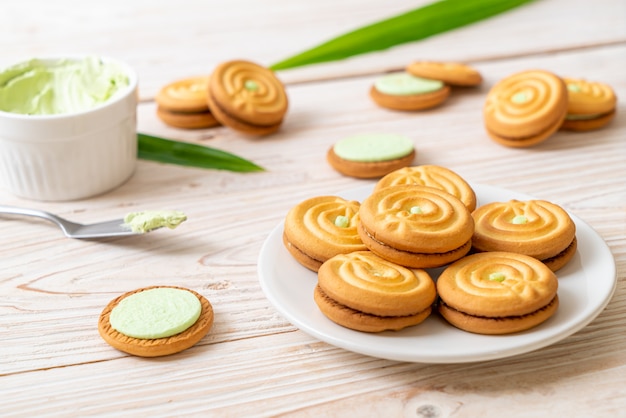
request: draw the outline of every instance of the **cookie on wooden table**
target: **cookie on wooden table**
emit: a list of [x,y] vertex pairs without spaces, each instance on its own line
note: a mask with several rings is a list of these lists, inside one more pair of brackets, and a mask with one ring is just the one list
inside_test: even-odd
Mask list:
[[482,75],[475,69],[467,64],[455,62],[418,61],[417,61],[410,64],[405,68],[407,72],[415,76],[428,79],[439,80],[449,85],[471,87],[480,85],[482,82]]
[[511,200],[507,202],[494,202],[483,205],[472,212],[475,226],[472,242],[473,248],[477,251],[502,251],[520,253],[533,257],[543,262],[555,272],[567,264],[575,254],[577,246],[575,224],[566,211],[556,204],[542,200],[531,200],[527,201]]
[[467,256],[445,268],[437,280],[436,288],[439,296],[438,311],[448,322],[458,328],[469,332],[481,334],[508,334],[530,329],[544,322],[556,312],[559,303],[557,294],[558,284],[557,278],[551,270],[537,259],[521,254],[502,252],[487,252]]
[[174,127],[186,129],[196,129],[207,128],[219,125],[219,123],[212,114],[209,109],[207,101],[207,95],[208,77],[203,77],[199,76],[181,79],[168,84],[159,90],[155,98],[157,105],[157,116],[166,124]]
[[321,266],[318,273],[318,284],[314,291],[314,299],[321,312],[335,323],[350,329],[367,332],[379,332],[387,330],[398,330],[421,323],[431,314],[436,295],[435,284],[426,270],[408,269],[383,259],[368,251],[360,251],[332,257]]
[[367,248],[382,258],[403,266],[413,268],[428,268],[439,267],[457,260],[469,252],[474,226],[470,212],[462,201],[454,196],[440,189],[418,185],[397,185],[383,188],[374,192],[363,201],[359,210],[360,220],[358,227],[359,235]]
[[586,81],[582,79],[564,78],[568,92],[568,105],[567,114],[561,128],[565,130],[580,131],[587,131],[601,128],[608,124],[615,116],[617,99],[613,89],[608,85],[603,83]]
[[488,134],[496,142],[509,147],[529,147],[540,143],[546,140],[560,128],[567,112],[568,98],[566,86],[562,79],[554,74],[543,70],[532,70],[514,74],[499,81],[489,92],[483,110],[484,123]]
[[98,330],[102,338],[113,347],[119,350],[136,356],[151,357],[170,355],[187,349],[199,342],[209,331],[213,325],[214,315],[212,306],[207,299],[195,291],[175,286],[152,286],[128,292],[111,301],[104,309],[99,317]]
[[366,249],[357,231],[357,225],[359,221],[359,202],[347,200],[336,196],[317,196],[300,202],[289,210],[284,222],[283,243],[291,255],[302,265],[313,271],[317,271],[324,261],[338,254],[360,251]]
[[251,135],[265,135],[275,132],[280,128],[288,108],[288,99],[283,84],[270,69],[248,61],[236,60],[222,63],[216,67],[210,77],[207,97],[210,110],[220,123],[240,132]]
[[435,107],[444,102],[448,97],[450,93],[450,87],[439,81],[416,77],[406,72],[399,72],[385,75],[378,78],[370,89],[370,96],[374,102],[380,106],[388,109],[410,111],[427,109]]
[[413,161],[416,154],[413,141],[403,135],[385,134],[361,134],[345,138],[337,142],[327,151],[327,160],[334,169],[345,175],[360,178],[374,178],[381,177],[397,169],[410,165]]

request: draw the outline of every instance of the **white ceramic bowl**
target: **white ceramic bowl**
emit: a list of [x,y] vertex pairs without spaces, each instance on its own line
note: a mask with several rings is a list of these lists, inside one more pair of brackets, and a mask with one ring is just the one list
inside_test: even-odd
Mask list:
[[[129,84],[104,103],[92,109],[76,113],[53,115],[27,115],[0,111],[0,186],[18,196],[35,200],[52,201],[77,200],[100,194],[119,186],[131,176],[135,169],[137,157],[137,143],[136,122],[138,77],[135,71],[126,64],[101,56],[102,61],[114,63],[124,70],[128,77]],[[41,58],[45,62],[56,62],[60,58]],[[82,57],[71,57],[77,60]]]

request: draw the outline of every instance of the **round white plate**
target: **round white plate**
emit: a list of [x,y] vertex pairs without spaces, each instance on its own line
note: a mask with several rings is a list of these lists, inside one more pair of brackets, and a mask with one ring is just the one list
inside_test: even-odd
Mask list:
[[[586,326],[605,308],[614,292],[617,283],[615,261],[606,243],[590,226],[575,216],[570,214],[577,227],[578,250],[572,260],[558,272],[560,305],[556,313],[546,322],[530,330],[510,335],[496,336],[478,335],[462,331],[450,325],[438,315],[434,314],[421,324],[397,332],[389,331],[373,334],[351,330],[338,325],[326,318],[319,310],[313,299],[313,291],[317,281],[317,275],[296,262],[286,250],[282,241],[283,226],[282,222],[270,233],[261,250],[258,262],[258,273],[261,286],[266,296],[279,312],[293,324],[305,332],[327,343],[358,353],[392,360],[431,363],[455,363],[481,361],[502,358],[528,352],[550,345],[571,335]],[[493,201],[530,200],[530,196],[490,186],[473,184],[480,205]],[[366,186],[340,194],[345,198],[361,201],[371,193],[373,186]],[[429,270],[435,280],[441,269]]]

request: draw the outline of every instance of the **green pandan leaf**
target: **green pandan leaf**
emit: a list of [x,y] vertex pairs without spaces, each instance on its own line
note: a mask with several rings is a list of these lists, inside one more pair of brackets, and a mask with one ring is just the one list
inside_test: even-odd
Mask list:
[[142,159],[177,165],[211,169],[225,170],[239,172],[247,172],[264,171],[264,169],[250,161],[229,153],[213,148],[190,143],[170,140],[154,136],[138,133],[138,157]]
[[352,56],[385,49],[401,44],[419,40],[460,27],[485,19],[534,0],[441,0],[419,8],[363,27],[345,34],[270,66],[274,70],[279,70],[318,63],[344,59]]

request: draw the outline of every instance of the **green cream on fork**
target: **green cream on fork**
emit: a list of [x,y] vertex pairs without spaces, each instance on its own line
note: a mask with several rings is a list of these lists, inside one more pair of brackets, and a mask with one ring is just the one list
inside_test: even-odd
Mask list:
[[39,210],[0,205],[0,214],[22,215],[41,218],[51,221],[60,227],[65,235],[70,238],[83,239],[127,236],[141,234],[163,227],[174,228],[187,219],[183,212],[166,210],[135,212],[127,214],[124,218],[104,222],[89,224],[81,224],[70,221],[51,213]]

